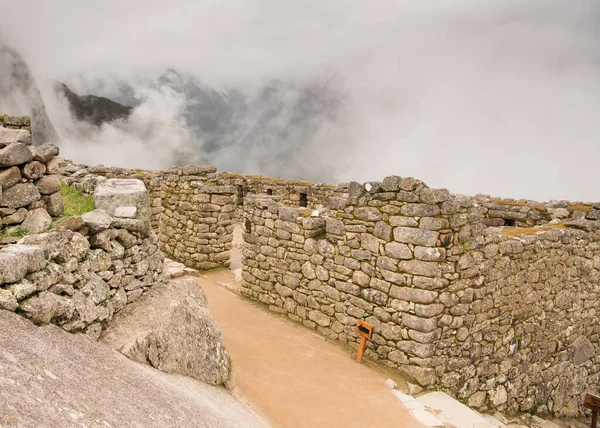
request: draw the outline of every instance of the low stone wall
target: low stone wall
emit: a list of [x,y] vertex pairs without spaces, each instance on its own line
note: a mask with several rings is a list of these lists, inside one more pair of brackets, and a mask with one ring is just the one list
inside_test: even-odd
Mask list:
[[236,190],[233,186],[220,185],[216,178],[216,168],[211,166],[188,166],[169,170],[170,174],[162,177],[161,201],[163,210],[160,225],[161,249],[169,257],[193,268],[205,270],[229,265],[233,234],[233,223]]
[[[60,192],[60,183],[56,158],[59,152],[58,147],[52,144],[46,144],[35,147],[31,145],[31,135],[28,129],[30,123],[21,118],[4,117],[4,124],[13,124],[10,128],[0,127],[0,227],[10,234],[20,228],[30,233],[37,233],[46,230],[50,225],[53,217],[59,217],[63,210],[63,202]],[[19,128],[19,123],[25,124]]]
[[280,203],[291,206],[296,206],[314,208],[321,206],[335,206],[339,199],[347,198],[347,184],[333,185],[297,180],[276,179],[267,177],[238,174],[226,173],[219,173],[218,181],[222,184],[235,186],[237,192],[236,199],[236,203],[238,207],[236,211],[236,220],[240,220],[243,216],[243,206],[246,195],[255,194],[262,194],[276,197]]
[[97,339],[102,330],[111,322],[112,316],[141,295],[151,286],[163,280],[162,272],[164,259],[158,248],[158,239],[149,227],[149,222],[144,217],[148,202],[141,182],[133,183],[113,182],[109,180],[104,187],[97,189],[95,201],[97,209],[80,217],[68,217],[61,220],[56,231],[23,237],[16,245],[9,245],[0,250],[0,308],[20,313],[37,324],[53,323],[71,332],[84,332]]
[[430,189],[418,180],[388,176],[382,183],[350,184],[346,206],[318,211],[284,206],[271,198],[260,196],[246,198],[242,294],[344,343],[359,341],[353,329],[358,318],[375,325],[374,337],[368,344],[367,355],[407,374],[422,387],[440,387],[477,408],[571,415],[581,412],[582,393],[597,390],[600,358],[598,325],[594,322],[600,299],[598,284],[600,252],[596,220],[580,218],[533,228],[486,228],[490,210],[472,198],[453,195],[443,189]]
[[600,205],[592,203],[578,202],[560,201],[549,203],[541,203],[529,200],[513,200],[509,199],[493,198],[486,196],[479,196],[474,198],[475,203],[479,204],[486,209],[486,218],[482,221],[488,226],[505,226],[528,227],[538,226],[550,223],[554,220],[556,222],[563,221],[576,220],[586,218],[594,220],[600,219]]
[[1,115],[0,113],[0,126],[10,129],[19,129],[27,131],[31,134],[31,118],[28,116],[15,116]]

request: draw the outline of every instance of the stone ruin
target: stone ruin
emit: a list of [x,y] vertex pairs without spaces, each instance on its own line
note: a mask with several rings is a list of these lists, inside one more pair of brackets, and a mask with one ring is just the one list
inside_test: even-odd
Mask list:
[[0,308],[20,313],[37,324],[55,324],[70,332],[84,332],[96,339],[109,324],[114,315],[141,296],[150,287],[163,281],[162,271],[164,258],[158,247],[158,239],[149,226],[147,192],[142,182],[135,180],[108,180],[96,189],[94,198],[96,209],[83,215],[65,218],[54,231],[26,236],[13,245],[8,245],[0,249]]
[[[218,172],[212,166],[184,166],[162,171],[148,171],[98,166],[86,167],[61,159],[54,161],[63,180],[92,194],[112,179],[143,180],[149,192],[148,222],[157,235],[146,248],[156,244],[164,254],[188,266],[201,269],[229,266],[235,221],[244,227],[241,294],[296,322],[355,348],[359,339],[353,328],[358,319],[376,326],[365,355],[409,376],[413,390],[440,388],[476,409],[568,416],[581,415],[584,392],[597,392],[600,378],[600,327],[597,321],[600,304],[600,204],[562,201],[543,203],[526,200],[510,200],[481,195],[470,197],[430,188],[417,179],[391,176],[379,182],[341,184],[336,186]],[[106,210],[116,231],[97,236],[90,229],[89,246],[109,253],[120,246],[118,229],[140,234],[131,202],[120,208],[106,200]],[[109,289],[130,296],[137,288],[109,285]],[[140,278],[126,267],[121,282]],[[122,265],[111,265],[107,269],[116,277]],[[141,263],[136,253],[128,265]]]
[[39,146],[32,146],[30,127],[30,119],[26,117],[14,117],[0,116],[0,184],[0,227],[10,232],[20,228],[29,233],[37,233],[45,230],[50,226],[52,219],[61,215],[63,210],[63,202],[60,193],[60,186],[56,157],[59,153],[58,146],[51,144],[46,144]]

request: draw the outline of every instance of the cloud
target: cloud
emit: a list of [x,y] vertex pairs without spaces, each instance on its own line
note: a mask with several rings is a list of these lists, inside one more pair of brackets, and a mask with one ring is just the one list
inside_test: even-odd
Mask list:
[[[239,139],[214,156],[221,164],[244,171],[264,170],[306,174],[311,180],[378,180],[389,174],[419,177],[431,186],[468,194],[479,193],[538,199],[597,199],[595,185],[600,176],[595,164],[600,136],[600,52],[597,48],[600,36],[600,4],[595,0],[455,0],[451,1],[381,0],[376,2],[327,0],[294,2],[234,0],[228,1],[158,1],[152,0],[87,2],[64,0],[49,2],[26,0],[18,8],[5,6],[0,21],[3,35],[24,55],[37,79],[73,79],[77,76],[134,79],[156,76],[169,67],[197,76],[204,84],[219,90],[238,88],[251,99],[272,79],[292,82],[290,88],[326,83],[342,102],[332,118],[324,111],[315,130],[301,146],[289,146],[302,135],[297,128],[290,128],[290,137],[275,145],[277,138],[294,117],[284,113],[299,93],[293,88],[280,93],[285,105],[265,145],[248,147]],[[178,102],[168,119],[177,124]],[[243,118],[261,117],[256,111]],[[20,10],[28,10],[26,23]],[[79,90],[87,89],[83,78]]]

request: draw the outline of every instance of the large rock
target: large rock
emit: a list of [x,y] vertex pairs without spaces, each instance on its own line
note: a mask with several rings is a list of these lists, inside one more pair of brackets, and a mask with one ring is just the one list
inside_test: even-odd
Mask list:
[[136,219],[141,220],[147,224],[149,221],[149,201],[147,189],[142,181],[133,179],[109,179],[98,185],[94,193],[94,197],[95,207],[106,211],[109,215],[114,216],[117,208],[125,206],[133,207],[137,207],[137,214]]
[[38,271],[44,269],[47,263],[43,249],[37,246],[23,245],[10,245],[0,250],[0,284],[13,283],[22,279],[26,274]]
[[42,177],[46,172],[46,167],[43,163],[33,160],[35,161],[30,162],[26,164],[22,167],[22,175],[27,179],[37,179]]
[[28,212],[26,217],[21,226],[30,233],[39,233],[44,231],[48,229],[52,223],[52,219],[48,213],[42,208],[38,208],[40,209],[35,209]]
[[36,186],[32,183],[18,183],[2,192],[2,197],[0,200],[0,206],[10,207],[11,208],[18,208],[26,206],[36,201],[40,200],[41,196]]
[[[25,427],[66,427],[77,426],[100,427],[138,427],[159,428],[180,426],[185,427],[219,427],[226,428],[241,427],[254,428],[267,426],[245,405],[224,389],[210,386],[187,377],[163,373],[145,365],[131,361],[101,344],[93,342],[83,335],[68,333],[54,325],[36,327],[30,321],[7,311],[0,311],[0,379],[4,380],[0,393],[0,424]],[[4,302],[0,294],[0,306]]]
[[100,340],[133,360],[150,365],[165,372],[183,374],[214,385],[232,386],[232,367],[229,355],[222,342],[220,330],[209,312],[205,294],[194,279],[185,279],[165,284],[155,285],[134,303],[130,304],[114,317],[111,324],[103,334]]
[[46,208],[49,214],[53,217],[57,217],[61,215],[64,209],[64,204],[62,196],[59,192],[57,192],[49,196],[43,196],[42,198],[46,204]]
[[48,175],[50,176],[45,176],[40,179],[36,182],[36,186],[42,195],[49,195],[55,193],[59,191],[61,186],[60,181],[58,175]]
[[27,215],[28,211],[24,208],[20,208],[20,209],[9,215],[1,218],[0,221],[0,225],[8,225],[21,224],[25,219]]
[[74,310],[74,306],[72,301],[66,298],[53,293],[44,291],[20,303],[20,309],[26,317],[30,318],[33,323],[40,325],[45,325],[51,322],[59,324],[69,319],[72,315]]
[[0,147],[2,147],[12,143],[22,143],[27,145],[31,145],[31,135],[29,131],[25,130],[0,127]]
[[21,176],[19,168],[14,166],[0,172],[0,186],[5,190],[20,182]]
[[113,220],[104,210],[97,209],[83,214],[81,217],[89,230],[92,234],[100,232],[109,228]]
[[33,156],[28,146],[22,143],[14,143],[8,145],[0,150],[0,167],[5,167],[18,165],[32,161]]
[[33,159],[37,161],[41,162],[45,164],[49,162],[59,154],[59,147],[51,143],[47,143],[42,145],[33,147],[31,149],[33,155]]

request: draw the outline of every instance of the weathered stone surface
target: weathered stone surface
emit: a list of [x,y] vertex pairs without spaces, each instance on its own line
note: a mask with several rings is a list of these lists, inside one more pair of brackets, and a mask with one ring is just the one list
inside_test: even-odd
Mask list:
[[390,291],[390,296],[398,299],[416,303],[428,304],[434,302],[438,296],[437,292],[407,287],[401,287],[393,286]]
[[446,251],[444,248],[424,247],[417,246],[414,251],[414,255],[417,260],[428,261],[441,261],[445,259],[446,255]]
[[0,206],[15,208],[18,208],[26,206],[36,201],[40,200],[41,196],[36,186],[32,183],[18,183],[2,192],[2,197],[0,200]]
[[401,214],[405,216],[415,217],[432,217],[438,215],[440,211],[439,207],[435,205],[425,204],[407,204],[401,207]]
[[40,162],[46,164],[54,158],[59,155],[59,148],[54,144],[50,143],[46,143],[39,146],[33,146],[31,149],[33,155],[33,159]]
[[49,196],[45,196],[41,198],[46,202],[46,210],[52,217],[56,217],[60,216],[63,212],[64,208],[64,204],[62,196],[59,192],[57,192]]
[[117,207],[115,210],[115,214],[114,212],[115,217],[124,218],[135,218],[137,213],[137,208],[134,206],[123,206],[121,207]]
[[430,332],[435,330],[437,324],[435,319],[429,318],[422,318],[406,313],[402,315],[402,321],[403,325],[415,330],[422,332]]
[[[83,335],[68,333],[55,326],[36,327],[29,321],[7,311],[0,311],[0,350],[0,376],[7,384],[0,389],[0,413],[5,420],[18,421],[18,425],[28,427],[110,426],[115,427],[142,426],[146,427],[197,426],[229,428],[238,427],[258,428],[267,426],[248,407],[226,391],[186,377],[166,374],[145,365],[128,360],[104,345],[93,342]],[[118,373],[118,376],[107,376],[107,373]],[[85,367],[85,376],[81,375]]]
[[579,365],[591,359],[596,353],[594,345],[584,336],[580,336],[575,340],[573,344],[574,354],[573,361],[575,365]]
[[377,221],[381,220],[381,213],[376,208],[366,207],[361,207],[354,210],[354,215],[362,220],[371,221]]
[[410,260],[408,261],[403,261],[399,263],[399,270],[410,274],[422,276],[427,277],[435,277],[440,276],[441,272],[441,268],[437,263],[431,262],[427,262],[416,260]]
[[189,279],[172,282],[168,285],[157,285],[133,303],[127,306],[114,318],[110,327],[105,331],[100,340],[135,361],[150,365],[165,372],[183,374],[214,385],[224,385],[230,387],[232,366],[229,355],[223,345],[220,330],[211,316],[207,306],[206,297],[196,281]]
[[43,195],[49,195],[58,192],[60,189],[60,178],[56,175],[49,175],[41,178],[37,180],[35,184],[39,191]]
[[73,216],[69,217],[64,217],[56,222],[56,229],[63,229],[75,231],[79,230],[85,226],[85,223],[81,216]]
[[14,166],[1,171],[0,172],[0,187],[2,187],[4,191],[11,187],[19,182],[21,178],[21,174],[19,168]]
[[147,190],[143,182],[139,180],[130,179],[126,180],[114,179],[109,179],[99,185],[94,193],[95,208],[104,210],[111,216],[115,214],[115,210],[119,207],[128,206],[132,206],[137,208],[137,218],[145,222],[149,222],[149,203]]
[[64,320],[69,319],[72,315],[74,310],[74,306],[72,301],[66,298],[50,292],[42,292],[24,301],[20,304],[20,308],[27,317],[36,324],[41,325],[49,324],[50,322],[59,323]]
[[41,209],[35,209],[28,212],[25,219],[22,224],[22,227],[30,233],[39,233],[44,231],[48,229],[52,222],[52,219],[48,213],[44,209],[40,208]]
[[11,129],[0,126],[0,147],[13,143],[22,143],[26,145],[31,145],[31,135],[29,131],[20,129]]
[[84,222],[86,226],[92,234],[100,232],[109,228],[113,222],[111,216],[101,209],[96,209],[84,214],[80,217]]
[[0,167],[8,167],[23,164],[31,161],[33,157],[30,150],[28,146],[22,143],[12,143],[3,148],[0,149]]
[[392,242],[385,245],[385,249],[386,253],[391,257],[398,259],[412,259],[413,257],[412,251],[410,249],[406,244],[396,242]]
[[406,243],[423,246],[435,246],[439,233],[434,231],[404,227],[398,227],[394,229],[394,239],[399,242]]
[[9,225],[17,224],[21,224],[25,219],[27,215],[28,211],[24,208],[20,208],[13,213],[0,219],[0,224]]
[[43,269],[46,265],[46,260],[42,249],[36,246],[20,245],[11,245],[0,249],[0,284],[17,282],[25,276],[25,274]]
[[38,161],[33,161],[24,165],[21,169],[23,177],[27,179],[37,179],[43,176],[46,172],[46,166],[42,163]]
[[[0,289],[0,309],[4,309],[10,311],[15,311],[18,307],[18,303],[16,299],[12,293],[8,290],[4,289]],[[0,258],[1,261],[1,255]]]

